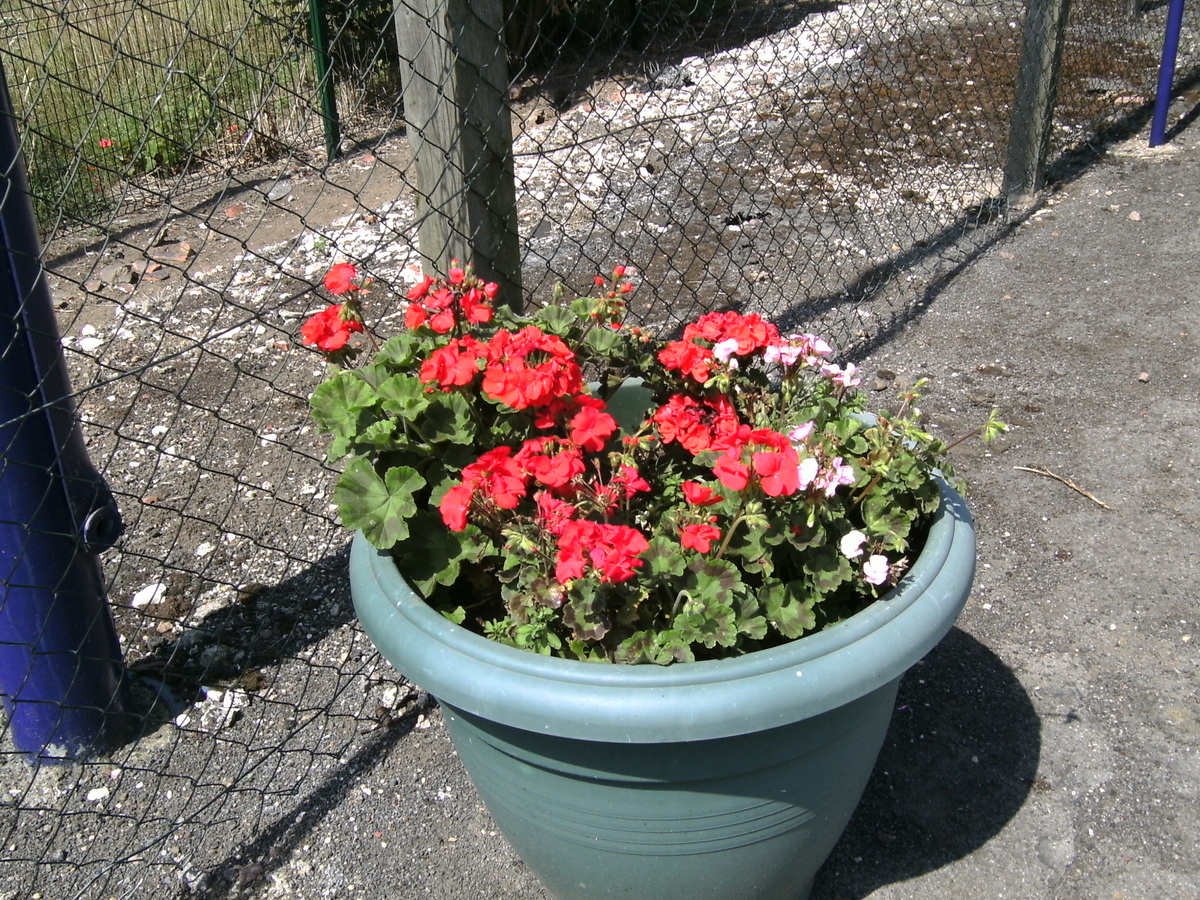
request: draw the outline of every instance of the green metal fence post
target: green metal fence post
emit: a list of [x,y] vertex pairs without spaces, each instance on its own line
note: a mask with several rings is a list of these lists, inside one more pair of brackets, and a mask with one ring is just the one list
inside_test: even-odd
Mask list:
[[311,36],[314,50],[318,90],[320,98],[327,159],[332,160],[338,156],[341,137],[335,91],[336,85],[332,67],[326,23],[320,0],[309,0]]

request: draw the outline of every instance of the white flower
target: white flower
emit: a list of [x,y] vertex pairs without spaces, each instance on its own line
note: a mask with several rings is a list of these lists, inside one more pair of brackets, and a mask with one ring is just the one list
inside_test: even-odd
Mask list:
[[794,445],[798,446],[807,440],[813,433],[815,429],[815,423],[811,421],[791,429],[787,434],[789,441]]
[[813,457],[808,457],[801,461],[799,465],[799,488],[806,491],[816,478],[819,471],[819,464],[817,459]]
[[737,339],[731,338],[721,341],[715,344],[712,349],[714,356],[723,363],[729,363],[731,358],[738,349],[739,343]]
[[828,378],[836,385],[845,388],[856,386],[862,382],[858,367],[852,363],[848,363],[844,368],[835,364],[826,364],[820,367],[821,374]]
[[875,585],[881,585],[886,581],[889,573],[889,566],[886,556],[876,554],[869,557],[863,567],[863,575],[865,580],[869,583]]
[[863,532],[856,530],[852,530],[842,537],[839,545],[841,553],[848,559],[855,559],[863,554],[862,545],[867,539],[867,536]]

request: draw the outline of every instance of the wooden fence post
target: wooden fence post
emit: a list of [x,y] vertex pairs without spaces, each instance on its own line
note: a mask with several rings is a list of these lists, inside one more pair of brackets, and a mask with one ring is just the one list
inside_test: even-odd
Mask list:
[[419,202],[419,243],[426,270],[444,274],[453,258],[472,263],[478,276],[497,282],[507,303],[519,309],[522,303],[519,236],[517,224],[506,58],[503,42],[503,0],[397,0],[395,21],[401,65],[406,125],[414,155]]
[[1027,0],[1021,55],[1004,175],[1003,194],[1010,201],[1033,195],[1041,188],[1053,119],[1066,28],[1071,0]]

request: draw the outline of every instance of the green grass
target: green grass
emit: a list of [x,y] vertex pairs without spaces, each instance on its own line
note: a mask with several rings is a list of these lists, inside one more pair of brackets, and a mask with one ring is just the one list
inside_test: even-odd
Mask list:
[[230,153],[250,126],[259,129],[300,105],[294,96],[308,77],[307,61],[285,43],[285,25],[236,0],[98,0],[92,8],[0,0],[0,46],[37,210],[44,228],[60,218],[88,222],[112,208],[124,183],[151,174],[162,176],[184,171],[194,164]]

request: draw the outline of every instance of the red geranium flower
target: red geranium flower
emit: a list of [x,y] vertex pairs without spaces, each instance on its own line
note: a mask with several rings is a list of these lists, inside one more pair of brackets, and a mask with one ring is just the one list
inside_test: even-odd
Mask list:
[[684,394],[675,394],[652,417],[664,443],[677,442],[694,455],[707,450],[720,450],[729,447],[740,426],[736,411],[729,399],[723,395],[713,398],[696,399]]
[[632,578],[644,561],[639,556],[649,548],[649,543],[641,532],[629,526],[593,522],[588,520],[567,520],[558,539],[559,551],[555,576],[560,583],[583,577],[589,568],[598,572],[601,582],[618,583]]
[[353,281],[358,277],[358,270],[350,263],[340,263],[332,266],[324,278],[324,285],[332,294],[339,295],[359,288]]
[[591,452],[599,452],[618,428],[616,420],[608,413],[592,407],[585,407],[573,416],[570,421],[570,440],[584,450]]
[[681,531],[681,546],[686,549],[694,549],[703,554],[707,554],[711,548],[711,542],[717,540],[721,537],[720,529],[711,524],[692,524],[684,527]]
[[346,344],[352,332],[363,332],[363,324],[359,321],[341,319],[342,305],[333,304],[313,316],[301,326],[301,335],[304,343],[318,347],[321,351],[332,352],[342,349]]
[[467,337],[455,340],[446,346],[433,351],[423,362],[419,374],[420,381],[427,383],[437,382],[440,387],[447,390],[455,386],[462,386],[470,383],[479,371],[478,363],[481,344],[473,338]]
[[524,443],[515,458],[536,481],[553,489],[564,487],[585,471],[583,456],[578,447],[555,438],[535,438]]
[[715,493],[709,486],[693,481],[684,481],[681,487],[686,501],[691,505],[703,507],[714,505],[725,499],[720,495]]
[[515,333],[499,330],[488,343],[487,362],[482,387],[485,394],[500,402],[517,409],[543,406],[557,398],[579,393],[583,383],[582,371],[576,361],[574,352],[557,336],[544,334],[538,327],[530,325]]

